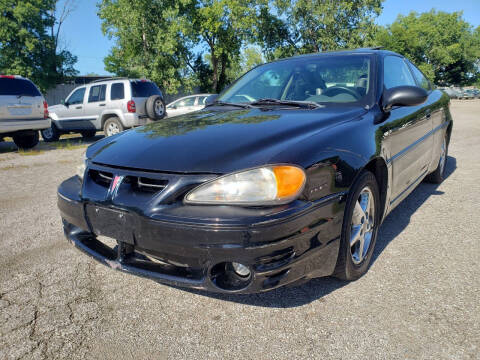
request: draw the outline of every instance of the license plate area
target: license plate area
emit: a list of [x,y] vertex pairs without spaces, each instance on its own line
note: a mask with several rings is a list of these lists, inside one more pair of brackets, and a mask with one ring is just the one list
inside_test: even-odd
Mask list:
[[120,210],[91,205],[86,205],[86,211],[87,217],[94,233],[94,234],[108,237],[116,239],[115,240],[134,245],[134,237],[133,233],[134,231],[132,217],[130,213]]

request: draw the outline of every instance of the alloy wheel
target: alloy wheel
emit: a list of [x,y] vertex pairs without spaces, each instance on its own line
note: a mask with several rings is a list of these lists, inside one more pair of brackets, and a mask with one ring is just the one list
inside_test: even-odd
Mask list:
[[47,139],[51,139],[53,136],[53,131],[51,127],[50,128],[44,129],[42,132],[42,136]]
[[368,253],[373,235],[375,223],[375,201],[372,190],[367,185],[361,191],[355,205],[352,218],[350,236],[350,245],[351,255],[353,263],[357,265],[361,263],[367,255]]
[[107,129],[107,136],[111,136],[116,134],[120,132],[120,130],[117,124],[113,122],[112,122],[108,124]]
[[164,112],[164,106],[162,101],[160,100],[156,100],[155,103],[154,108],[156,115],[160,117],[163,116]]

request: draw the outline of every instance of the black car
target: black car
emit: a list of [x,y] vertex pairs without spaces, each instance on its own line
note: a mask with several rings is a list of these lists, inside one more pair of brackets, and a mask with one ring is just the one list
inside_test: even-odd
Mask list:
[[[439,183],[443,180],[452,125],[448,96],[440,90],[435,90],[419,69],[399,54],[382,50],[360,49],[348,51],[298,56],[258,66],[241,77],[201,111],[157,122],[103,139],[89,147],[78,174],[62,183],[58,190],[58,202],[67,238],[79,249],[112,268],[173,285],[229,293],[261,292],[315,277],[332,275],[354,281],[366,272],[370,264],[379,226],[384,218],[424,179]],[[115,239],[114,245],[98,234]]]

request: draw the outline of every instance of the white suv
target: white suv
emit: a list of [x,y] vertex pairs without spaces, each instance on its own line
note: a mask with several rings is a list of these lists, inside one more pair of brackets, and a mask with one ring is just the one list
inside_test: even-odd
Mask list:
[[56,141],[62,133],[79,132],[84,138],[94,137],[97,130],[103,130],[106,136],[110,136],[129,128],[146,124],[148,118],[158,120],[165,116],[165,105],[162,93],[154,82],[143,79],[112,78],[110,79],[98,80],[83,86],[78,87],[73,90],[62,104],[48,107],[52,123],[51,128],[42,131],[42,135],[45,141]]
[[28,79],[15,75],[0,75],[0,142],[5,137],[12,137],[15,143],[19,148],[24,149],[32,148],[39,143],[39,135],[38,130],[50,128],[50,120],[48,117],[48,106],[43,96],[36,86]]

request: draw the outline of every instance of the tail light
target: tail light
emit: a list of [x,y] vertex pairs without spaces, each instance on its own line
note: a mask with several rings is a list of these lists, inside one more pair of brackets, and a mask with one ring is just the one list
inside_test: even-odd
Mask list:
[[48,106],[47,102],[44,99],[43,103],[44,111],[44,119],[47,119],[49,117]]
[[129,100],[127,104],[127,108],[128,112],[133,113],[137,112],[136,111],[136,105],[134,101],[133,100]]
[[2,78],[15,79],[15,76],[13,75],[0,75],[0,78]]

